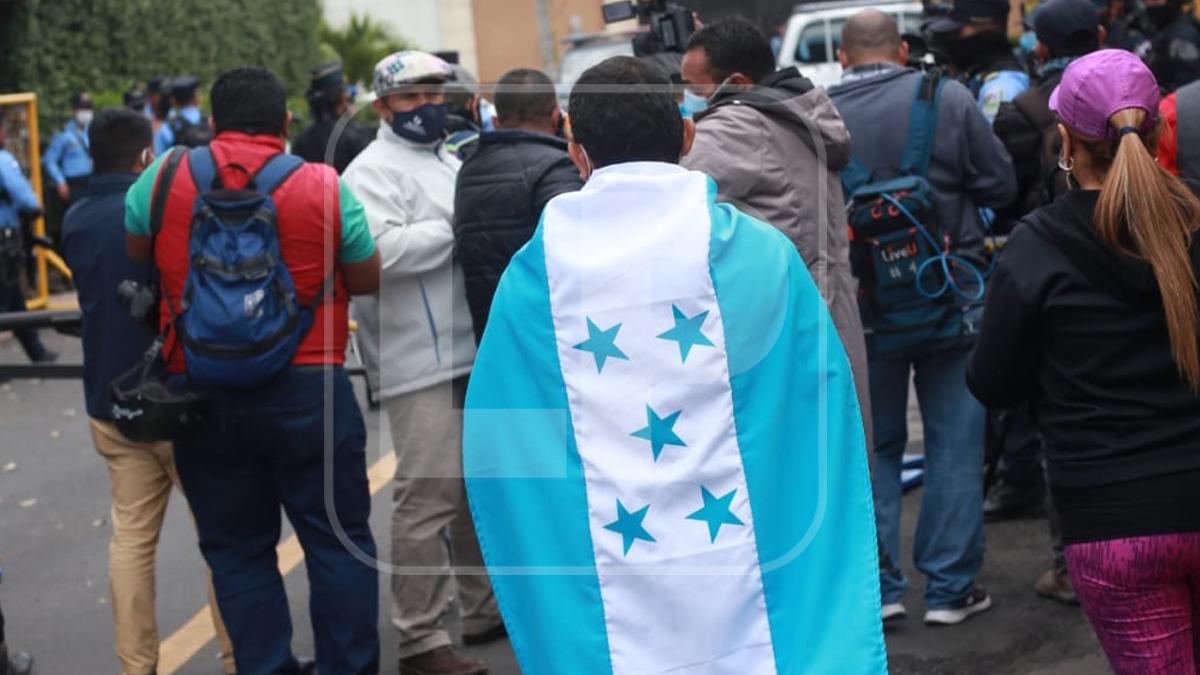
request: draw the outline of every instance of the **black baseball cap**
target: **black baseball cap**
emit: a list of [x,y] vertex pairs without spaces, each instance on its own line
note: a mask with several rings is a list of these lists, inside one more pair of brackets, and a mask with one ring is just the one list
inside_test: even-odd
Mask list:
[[124,105],[135,110],[140,110],[146,105],[146,91],[139,86],[135,86],[124,93],[123,98]]
[[146,83],[146,90],[148,94],[159,94],[163,92],[167,79],[165,76],[157,75],[148,79]]
[[91,96],[86,92],[81,92],[74,93],[70,100],[71,108],[75,110],[84,109],[93,109],[93,102]]
[[340,62],[334,61],[315,66],[311,69],[310,92],[340,92],[345,89],[343,67]]
[[955,32],[967,25],[994,24],[1006,26],[1011,4],[1006,0],[926,0],[924,11],[928,20],[924,27],[927,31],[940,34]]
[[180,76],[171,81],[170,86],[170,91],[173,98],[177,100],[186,100],[192,97],[195,91],[199,86],[199,79],[194,76]]
[[1100,16],[1094,4],[1089,0],[1047,0],[1033,10],[1031,21],[1038,40],[1055,56],[1078,55],[1093,51],[1099,47],[1099,34]]

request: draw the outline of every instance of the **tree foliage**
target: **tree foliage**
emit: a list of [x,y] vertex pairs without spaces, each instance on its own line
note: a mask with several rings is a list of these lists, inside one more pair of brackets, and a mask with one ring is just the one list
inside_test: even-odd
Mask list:
[[348,23],[340,28],[334,28],[321,20],[319,31],[321,43],[337,53],[342,61],[344,74],[348,82],[363,85],[371,83],[375,65],[386,56],[392,53],[410,48],[404,40],[393,33],[386,25],[374,20],[370,16],[351,13]]
[[34,91],[38,94],[44,133],[60,125],[69,114],[67,103],[73,90],[121,91],[152,76],[190,74],[198,76],[206,88],[221,71],[244,64],[265,66],[279,75],[290,92],[298,93],[307,88],[310,68],[318,61],[319,0],[49,0],[21,0],[0,3],[0,91]]

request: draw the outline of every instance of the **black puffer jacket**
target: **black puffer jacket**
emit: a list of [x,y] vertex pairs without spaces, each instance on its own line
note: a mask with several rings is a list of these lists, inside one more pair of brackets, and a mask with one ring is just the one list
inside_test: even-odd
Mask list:
[[468,304],[472,315],[477,341],[481,338],[498,281],[513,255],[532,237],[546,203],[559,194],[577,190],[583,185],[579,172],[568,156],[566,141],[550,135],[528,131],[504,129],[481,135],[477,152],[464,163],[457,179],[453,227],[459,260],[464,271]]

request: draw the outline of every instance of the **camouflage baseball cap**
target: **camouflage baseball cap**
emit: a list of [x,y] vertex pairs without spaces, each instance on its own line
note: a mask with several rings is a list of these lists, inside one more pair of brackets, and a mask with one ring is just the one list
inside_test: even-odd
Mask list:
[[432,54],[416,51],[403,51],[389,55],[379,62],[375,68],[373,82],[374,93],[378,97],[388,95],[403,87],[425,81],[447,81],[453,77],[454,71],[448,63]]

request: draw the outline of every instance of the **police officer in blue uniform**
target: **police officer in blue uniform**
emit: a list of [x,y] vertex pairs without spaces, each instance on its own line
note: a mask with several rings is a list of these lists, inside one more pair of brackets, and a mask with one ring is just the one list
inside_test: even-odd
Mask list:
[[951,3],[925,0],[926,32],[929,36],[931,48],[947,56],[957,77],[976,95],[979,107],[989,122],[993,122],[1001,104],[1012,100],[1030,87],[1030,77],[1014,53],[1006,34],[1010,6],[1008,0],[955,0]]
[[89,152],[87,131],[93,115],[93,104],[90,95],[84,92],[78,92],[71,97],[72,118],[66,124],[62,130],[55,134],[43,157],[43,165],[49,178],[54,184],[58,195],[65,206],[69,205],[73,196],[81,194],[92,173],[92,160]]
[[[23,235],[24,225],[41,214],[41,207],[31,185],[23,173],[15,157],[2,147],[6,137],[6,130],[0,115],[0,312],[20,312],[26,309],[21,283],[27,250]],[[36,330],[26,328],[13,331],[30,360],[35,363],[56,361],[58,355],[44,347]]]
[[199,80],[193,76],[181,76],[172,81],[170,85],[170,92],[174,106],[167,119],[159,129],[154,138],[154,150],[157,155],[162,155],[173,146],[178,145],[196,147],[207,144],[211,139],[213,134],[207,118],[199,108]]

